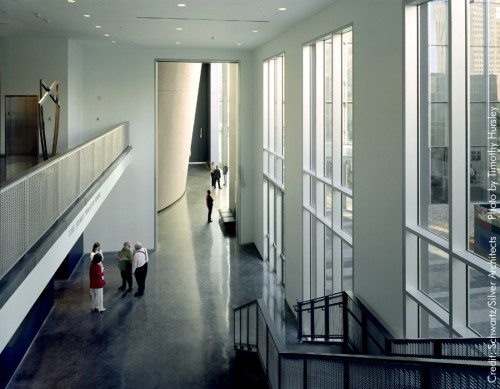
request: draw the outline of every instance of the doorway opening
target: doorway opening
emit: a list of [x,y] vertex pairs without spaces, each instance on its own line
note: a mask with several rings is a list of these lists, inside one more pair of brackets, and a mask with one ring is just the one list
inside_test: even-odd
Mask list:
[[228,206],[235,214],[237,207],[236,195],[237,181],[237,149],[239,121],[239,63],[221,62],[194,62],[160,61],[156,61],[156,127],[157,131],[156,148],[156,185],[157,211],[161,211],[176,202],[185,192],[189,164],[204,164],[207,169],[207,183],[212,162],[223,172],[223,166],[228,166],[227,173],[220,178],[222,184],[225,178],[228,194]]

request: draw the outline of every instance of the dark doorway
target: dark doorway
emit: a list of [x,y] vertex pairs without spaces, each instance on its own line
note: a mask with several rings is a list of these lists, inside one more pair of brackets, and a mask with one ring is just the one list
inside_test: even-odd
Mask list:
[[190,163],[203,163],[208,162],[209,158],[210,140],[210,64],[203,64],[201,71],[195,119],[192,137]]
[[5,135],[6,149],[6,157],[17,155],[38,157],[38,138],[37,111],[38,96],[6,96],[6,131]]

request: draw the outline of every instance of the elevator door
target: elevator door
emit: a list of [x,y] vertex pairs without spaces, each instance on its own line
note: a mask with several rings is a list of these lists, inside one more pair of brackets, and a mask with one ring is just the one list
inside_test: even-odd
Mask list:
[[6,96],[6,132],[5,134],[6,156],[21,155],[25,155],[38,156],[38,138],[37,111],[38,96]]

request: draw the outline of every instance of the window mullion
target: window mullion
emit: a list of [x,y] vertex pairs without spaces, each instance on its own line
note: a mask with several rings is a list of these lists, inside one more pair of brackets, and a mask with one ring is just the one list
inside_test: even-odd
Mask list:
[[463,327],[467,326],[467,266],[462,262],[451,256],[454,251],[462,251],[467,249],[467,198],[468,160],[467,155],[468,151],[467,142],[467,89],[466,28],[466,0],[455,0],[449,2],[450,40],[449,63],[454,65],[449,67],[450,76],[449,80],[450,90],[450,129],[449,133],[450,177],[448,197],[450,201],[449,245],[450,303],[449,315],[450,328]]

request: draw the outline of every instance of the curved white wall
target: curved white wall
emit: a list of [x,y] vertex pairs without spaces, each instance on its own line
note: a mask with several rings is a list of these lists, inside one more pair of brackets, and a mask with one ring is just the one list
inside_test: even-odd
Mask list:
[[157,204],[158,210],[164,209],[180,198],[185,192],[192,136],[202,64],[198,63],[158,62],[157,67],[157,134]]

